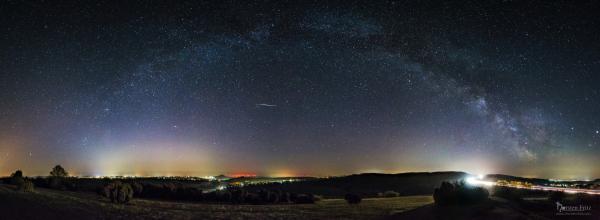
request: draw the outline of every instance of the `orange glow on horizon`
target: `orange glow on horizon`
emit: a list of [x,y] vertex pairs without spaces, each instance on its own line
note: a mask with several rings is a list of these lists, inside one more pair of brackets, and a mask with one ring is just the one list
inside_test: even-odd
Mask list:
[[236,178],[245,177],[256,177],[257,175],[256,173],[246,172],[237,172],[239,173],[234,173],[226,175],[228,176]]

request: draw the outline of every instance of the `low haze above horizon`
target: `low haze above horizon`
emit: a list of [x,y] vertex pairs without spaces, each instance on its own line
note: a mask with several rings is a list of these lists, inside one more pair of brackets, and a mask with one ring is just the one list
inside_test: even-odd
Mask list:
[[600,179],[600,28],[600,2],[573,5],[567,0],[544,5],[544,1],[466,1],[462,2],[414,1],[202,1],[158,2],[138,1],[99,1],[94,4],[7,1],[0,8],[0,146],[0,177],[21,168],[27,176],[45,175],[58,163],[74,175],[139,175],[202,176],[209,175],[328,176],[370,172],[387,173],[443,171],[461,171],[477,174],[498,173],[517,176],[565,179]]

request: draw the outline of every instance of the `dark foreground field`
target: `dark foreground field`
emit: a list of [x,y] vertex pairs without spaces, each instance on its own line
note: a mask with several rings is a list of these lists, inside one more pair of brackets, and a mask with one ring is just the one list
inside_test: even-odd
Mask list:
[[582,216],[569,215],[565,216],[557,215],[556,205],[545,197],[529,197],[517,202],[496,197],[492,197],[486,201],[470,205],[448,206],[435,206],[431,196],[406,196],[390,198],[365,198],[360,204],[352,205],[341,199],[327,199],[311,204],[290,204],[244,205],[193,203],[140,199],[136,199],[125,205],[112,203],[107,199],[92,193],[53,190],[38,188],[33,192],[28,193],[15,190],[15,186],[0,184],[0,219],[154,219],[412,219],[422,220],[435,219],[598,219],[600,203],[596,200],[579,201],[567,198],[563,204],[579,204],[592,206],[591,211]]
[[414,209],[429,204],[433,202],[432,196],[411,196],[391,198],[364,199],[362,203],[357,205],[350,205],[340,199],[331,199],[319,201],[315,204],[263,205],[235,205],[184,203],[136,199],[126,205],[112,204],[107,200],[92,193],[71,192],[51,190],[38,188],[34,193],[17,192],[12,185],[0,185],[0,213],[2,213],[2,219],[113,219],[117,218],[134,219],[379,219],[392,216],[398,213]]
[[[471,205],[452,206],[444,207],[437,206],[433,204],[426,205],[415,209],[404,212],[394,214],[385,218],[391,220],[411,220],[416,219],[420,220],[449,219],[467,219],[471,220],[484,219],[509,219],[513,220],[528,219],[576,219],[580,220],[593,219],[600,219],[600,212],[592,207],[598,207],[598,203],[584,203],[591,206],[593,210],[580,213],[566,212],[558,212],[555,203],[546,200],[548,198],[529,198],[520,202],[510,201],[496,197],[492,197],[485,202]],[[562,203],[573,203],[566,200]]]

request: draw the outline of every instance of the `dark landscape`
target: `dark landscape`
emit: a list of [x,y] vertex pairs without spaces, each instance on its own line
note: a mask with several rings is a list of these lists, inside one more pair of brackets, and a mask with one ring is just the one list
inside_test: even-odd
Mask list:
[[[519,219],[552,219],[556,217],[594,219],[599,213],[596,209],[576,216],[557,216],[556,201],[566,204],[585,204],[591,207],[600,205],[600,180],[589,181],[582,185],[580,181],[565,181],[560,183],[595,192],[595,194],[537,190],[532,187],[518,188],[514,186],[476,186],[466,182],[472,175],[462,172],[449,172],[382,174],[369,173],[327,178],[296,178],[243,177],[231,178],[220,176],[219,180],[182,177],[123,177],[87,178],[69,177],[62,167],[56,166],[49,177],[23,177],[19,170],[9,177],[3,178],[0,187],[0,201],[3,205],[0,210],[4,217],[34,219],[43,216],[47,219],[95,219],[99,218],[154,219],[322,219]],[[549,180],[523,178],[504,175],[491,175],[480,180],[494,179],[496,184],[511,182],[525,185],[534,183],[553,184]]]
[[473,219],[600,219],[600,1],[486,0],[110,0],[4,0],[0,2],[0,220],[43,219],[303,219],[379,219],[384,220]]

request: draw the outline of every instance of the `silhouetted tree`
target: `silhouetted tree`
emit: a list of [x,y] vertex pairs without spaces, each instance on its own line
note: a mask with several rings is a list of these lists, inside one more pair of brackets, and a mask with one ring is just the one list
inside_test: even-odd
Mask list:
[[50,176],[48,180],[48,186],[51,188],[64,190],[68,188],[64,185],[64,178],[68,176],[68,174],[62,166],[58,165],[56,165],[52,170],[50,173]]
[[439,205],[446,205],[456,202],[451,200],[456,199],[454,185],[448,182],[444,181],[445,182],[442,182],[440,187],[435,189],[433,195],[435,203]]
[[49,174],[53,177],[67,177],[68,175],[67,171],[61,166],[60,165],[56,165]]
[[121,181],[116,181],[114,182],[109,184],[105,186],[103,192],[105,197],[110,198],[111,202],[118,203],[128,203],[133,197],[133,190],[130,184],[119,182]]
[[11,173],[11,177],[21,177],[22,179],[23,175],[23,174],[21,170],[19,170],[15,171],[12,175]]
[[24,181],[23,174],[21,170],[18,170],[11,174],[10,183],[14,185],[20,186]]

